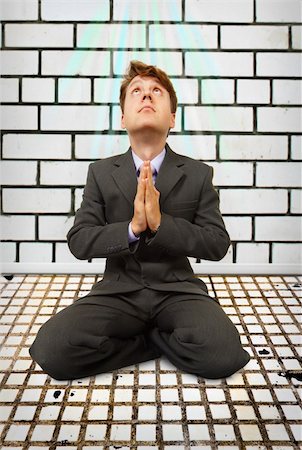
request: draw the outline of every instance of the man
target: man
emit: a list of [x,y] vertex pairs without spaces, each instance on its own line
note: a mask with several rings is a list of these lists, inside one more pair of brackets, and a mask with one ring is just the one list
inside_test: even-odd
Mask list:
[[208,296],[206,285],[194,275],[187,257],[215,260],[221,259],[226,253],[230,243],[218,206],[218,196],[212,185],[212,169],[204,163],[175,154],[166,143],[169,130],[174,127],[177,99],[172,83],[162,70],[137,61],[132,61],[121,87],[120,100],[122,112],[122,127],[128,131],[131,147],[125,154],[98,161],[90,165],[82,203],[76,215],[74,224],[67,236],[71,252],[79,259],[107,258],[103,280],[94,285],[90,293],[59,313],[42,326],[30,350],[32,356],[48,374],[57,379],[72,379],[109,371],[165,355],[179,369],[208,378],[219,378],[231,375],[249,361],[249,354],[242,348],[237,330],[216,301]]

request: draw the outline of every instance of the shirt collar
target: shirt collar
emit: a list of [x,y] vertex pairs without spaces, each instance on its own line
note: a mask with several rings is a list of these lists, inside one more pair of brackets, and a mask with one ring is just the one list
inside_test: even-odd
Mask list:
[[[154,159],[151,160],[152,167],[156,170],[157,174],[159,171],[166,154],[166,149],[164,148],[161,152],[161,153],[157,155]],[[143,163],[143,160],[142,160],[136,155],[132,149],[131,148],[132,154],[132,155],[136,169],[136,173],[137,172]]]

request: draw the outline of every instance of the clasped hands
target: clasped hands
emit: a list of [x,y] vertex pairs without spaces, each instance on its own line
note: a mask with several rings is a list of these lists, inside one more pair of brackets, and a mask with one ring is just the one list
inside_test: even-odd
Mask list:
[[161,219],[161,215],[159,202],[160,192],[155,187],[153,183],[151,166],[150,161],[145,161],[141,168],[140,175],[138,179],[137,191],[134,202],[134,214],[131,223],[132,232],[137,236],[148,228],[153,232],[157,230],[160,225]]

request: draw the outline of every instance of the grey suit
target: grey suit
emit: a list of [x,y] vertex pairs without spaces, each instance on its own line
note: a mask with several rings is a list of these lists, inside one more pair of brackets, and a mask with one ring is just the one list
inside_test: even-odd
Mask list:
[[249,356],[242,348],[236,328],[224,313],[217,302],[208,296],[205,284],[195,277],[187,257],[193,257],[211,260],[219,260],[225,255],[230,243],[219,209],[218,196],[212,184],[212,169],[202,162],[178,155],[166,145],[167,152],[156,180],[156,187],[160,193],[160,204],[162,215],[161,225],[155,236],[148,231],[141,234],[139,242],[128,244],[128,226],[133,214],[133,204],[137,186],[135,168],[130,148],[125,154],[98,161],[90,165],[82,203],[76,214],[75,222],[67,236],[71,252],[79,259],[106,258],[106,267],[103,279],[93,287],[90,293],[49,320],[41,329],[31,349],[31,355],[47,372],[59,379],[78,377],[102,372],[156,357],[163,353],[181,369],[212,378],[230,375],[248,362]]

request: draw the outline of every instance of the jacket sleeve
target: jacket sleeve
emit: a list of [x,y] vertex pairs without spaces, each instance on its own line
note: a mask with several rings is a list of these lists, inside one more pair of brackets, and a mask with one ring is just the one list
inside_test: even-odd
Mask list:
[[219,208],[219,200],[218,195],[212,183],[213,173],[213,169],[208,166],[208,171],[201,189],[200,196],[192,223],[183,218],[163,213],[160,227],[155,236],[148,239],[147,244],[151,246],[159,246],[168,253],[177,256],[185,256],[216,261],[222,259],[225,255],[230,245],[230,239],[225,227]]
[[92,163],[89,167],[86,185],[84,190],[82,203],[80,207],[76,212],[74,224],[67,235],[67,241],[70,250],[75,257],[81,260],[95,258],[101,258],[119,254],[126,254],[132,252],[135,247],[133,244],[129,246],[128,237],[128,227],[129,221],[107,224],[105,214],[105,206],[103,197],[94,177]]

